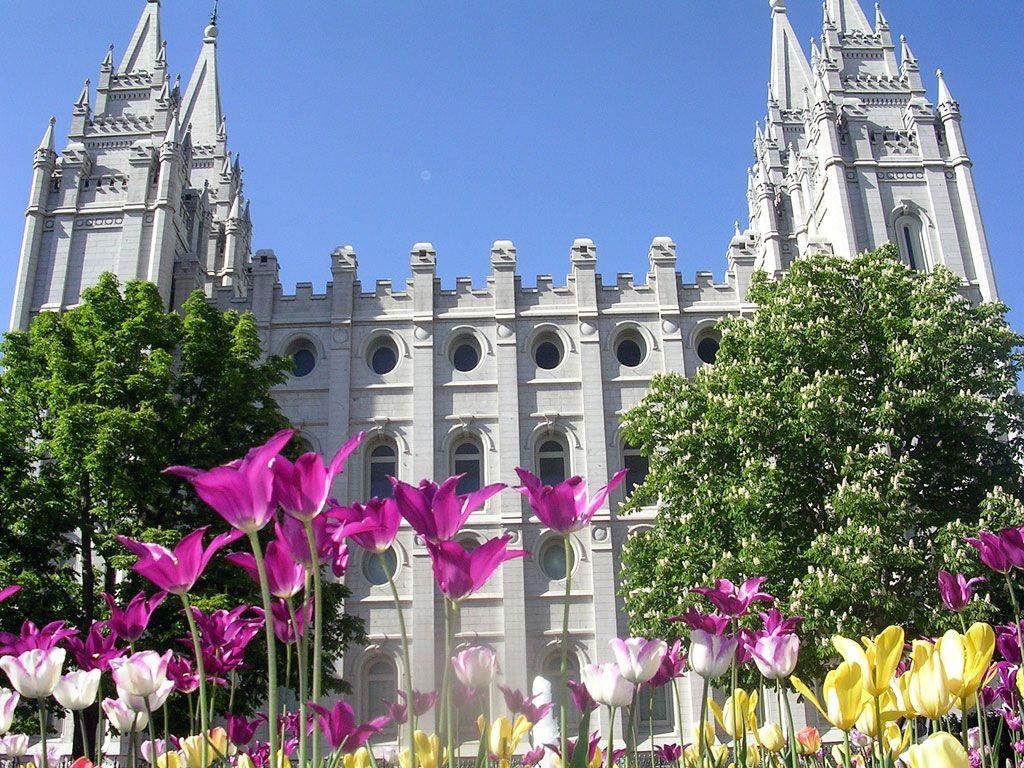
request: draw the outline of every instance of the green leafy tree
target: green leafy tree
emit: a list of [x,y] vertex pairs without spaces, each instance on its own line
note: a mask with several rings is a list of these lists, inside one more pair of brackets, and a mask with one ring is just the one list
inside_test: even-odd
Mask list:
[[[115,277],[105,273],[96,286],[84,292],[82,305],[65,312],[39,314],[27,332],[7,333],[0,348],[0,584],[21,584],[24,591],[0,607],[0,624],[9,629],[26,617],[40,623],[63,618],[83,631],[107,613],[99,594],[105,591],[127,598],[139,589],[153,589],[128,570],[134,559],[113,537],[119,534],[172,546],[185,533],[205,524],[223,530],[225,523],[196,497],[188,484],[160,472],[175,463],[206,468],[237,458],[287,424],[269,390],[284,380],[290,361],[279,357],[263,358],[252,315],[217,311],[198,290],[185,302],[183,314],[166,313],[156,287],[147,282],[128,282],[122,291]],[[258,590],[241,571],[217,558],[198,585],[195,605],[206,610],[259,603]],[[331,620],[325,629],[333,660],[351,639],[361,637],[361,623],[339,610],[347,590],[335,583],[326,598]],[[179,608],[169,600],[154,618],[149,646],[181,648],[176,639],[184,634]],[[256,702],[266,667],[254,642],[248,670],[239,680],[240,702]]]
[[892,245],[850,260],[825,256],[801,260],[779,281],[756,275],[748,297],[759,307],[753,318],[734,317],[721,322],[722,340],[715,364],[702,369],[690,380],[673,374],[656,377],[646,398],[624,417],[624,435],[650,457],[650,473],[628,502],[632,508],[655,503],[660,510],[653,530],[630,539],[624,550],[623,590],[632,630],[667,637],[680,631],[666,620],[697,601],[688,589],[722,577],[737,578],[764,574],[783,611],[804,615],[802,669],[812,675],[833,655],[828,639],[836,632],[856,637],[898,622],[910,632],[934,632],[941,607],[935,578],[945,563],[979,570],[961,540],[983,520],[1023,523],[1020,504],[1024,419],[1017,381],[1022,369],[1021,338],[1009,328],[1002,304],[973,305],[961,296],[961,280],[942,268],[923,275],[902,266]]

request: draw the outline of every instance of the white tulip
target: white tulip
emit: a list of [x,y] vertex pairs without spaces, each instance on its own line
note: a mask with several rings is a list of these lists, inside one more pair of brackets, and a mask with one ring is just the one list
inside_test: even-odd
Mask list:
[[94,703],[97,697],[101,673],[100,669],[95,669],[87,671],[79,670],[68,673],[61,677],[53,693],[55,699],[65,708],[72,711],[76,711],[86,709]]
[[135,696],[148,697],[156,693],[167,680],[167,666],[173,652],[169,650],[162,655],[154,651],[143,651],[111,661],[112,674],[118,689]]
[[14,688],[26,699],[43,699],[52,694],[59,680],[66,654],[62,648],[53,648],[48,650],[38,649],[28,650],[17,656],[8,655],[0,658],[0,667],[8,676]]
[[119,733],[141,732],[148,724],[148,716],[146,712],[138,712],[130,708],[123,702],[119,700],[107,698],[103,700],[102,705],[103,710],[108,720]]
[[4,688],[0,688],[0,734],[6,734],[9,730],[12,724],[15,711],[21,697],[17,692]]

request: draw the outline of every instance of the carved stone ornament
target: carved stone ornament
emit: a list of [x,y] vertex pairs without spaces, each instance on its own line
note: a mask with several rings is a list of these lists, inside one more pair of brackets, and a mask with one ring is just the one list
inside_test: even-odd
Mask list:
[[673,334],[679,331],[679,325],[674,321],[669,319],[665,319],[662,323],[662,328],[664,332],[668,334]]
[[603,542],[607,540],[608,536],[608,531],[606,527],[602,526],[594,526],[592,529],[592,536],[595,541],[599,542]]

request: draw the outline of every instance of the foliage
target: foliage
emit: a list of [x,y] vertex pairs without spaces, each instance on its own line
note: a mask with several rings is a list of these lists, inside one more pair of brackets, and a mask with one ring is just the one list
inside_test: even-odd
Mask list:
[[[159,474],[170,464],[210,467],[233,459],[287,424],[269,390],[283,380],[290,361],[275,357],[263,359],[253,316],[216,310],[198,290],[185,303],[182,315],[165,313],[157,288],[146,282],[127,282],[122,293],[115,276],[104,274],[96,286],[84,292],[82,305],[62,313],[42,313],[26,332],[11,332],[3,339],[0,381],[0,566],[0,583],[24,586],[16,604],[0,605],[0,616],[8,622],[25,617],[40,622],[63,618],[83,630],[107,613],[98,593],[118,593],[124,600],[144,585],[125,569],[135,560],[113,537],[118,534],[170,545],[201,524],[223,529],[223,522],[180,480]],[[236,605],[239,593],[258,605],[258,589],[236,568],[219,561],[200,583],[194,604],[206,610]],[[152,645],[168,648],[181,606],[168,599],[155,618]],[[357,621],[333,611],[338,618],[326,628],[335,655],[362,630]],[[327,603],[337,607],[346,595],[343,585],[333,586]],[[251,660],[252,685],[261,683],[259,657]]]
[[[658,504],[656,527],[629,540],[624,551],[623,591],[633,632],[672,637],[680,630],[665,620],[697,601],[688,589],[715,578],[765,574],[784,611],[805,615],[803,669],[813,675],[834,654],[827,640],[834,632],[856,637],[899,622],[911,633],[925,634],[938,609],[935,573],[949,561],[964,566],[962,536],[978,527],[982,503],[988,518],[1024,523],[1021,507],[1006,500],[1021,497],[1024,411],[1016,383],[1024,365],[1019,337],[1005,322],[1005,305],[973,305],[960,295],[961,281],[943,268],[924,275],[903,267],[892,245],[850,260],[824,256],[799,261],[779,281],[756,275],[748,298],[759,307],[753,318],[734,317],[721,321],[722,341],[715,365],[700,369],[691,381],[674,374],[656,378],[647,397],[624,418],[624,436],[650,457],[650,473],[628,501],[630,508]],[[1002,496],[987,497],[999,485]]]

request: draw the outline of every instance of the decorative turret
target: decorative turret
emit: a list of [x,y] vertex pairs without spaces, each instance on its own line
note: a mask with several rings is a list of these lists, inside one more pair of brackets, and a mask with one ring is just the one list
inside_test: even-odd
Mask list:
[[944,78],[943,71],[938,68],[936,75],[938,82],[938,104],[940,109],[944,107],[949,110],[954,110],[959,114],[959,105],[952,95]]
[[875,13],[875,29],[877,33],[883,30],[889,30],[889,25],[882,11],[879,3],[875,3],[874,7]]

